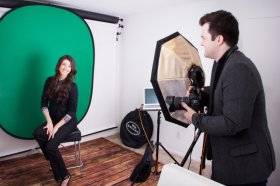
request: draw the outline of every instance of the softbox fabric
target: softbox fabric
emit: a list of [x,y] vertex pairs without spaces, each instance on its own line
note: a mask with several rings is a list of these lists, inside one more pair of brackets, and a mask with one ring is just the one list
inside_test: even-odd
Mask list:
[[157,42],[156,47],[154,58],[153,66],[151,76],[151,81],[163,113],[166,120],[180,125],[184,127],[188,127],[188,123],[185,118],[183,110],[170,111],[169,106],[166,102],[167,96],[184,97],[191,83],[188,77],[188,73],[192,66],[195,65],[202,67],[198,53],[197,49],[185,38],[178,32],[176,32],[162,39]]

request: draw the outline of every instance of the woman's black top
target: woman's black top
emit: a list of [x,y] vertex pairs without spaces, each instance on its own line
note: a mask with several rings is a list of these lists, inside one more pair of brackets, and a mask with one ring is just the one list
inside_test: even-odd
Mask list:
[[[46,81],[44,87],[44,88],[41,99],[41,108],[44,110],[43,108],[48,108],[49,113],[51,118],[54,125],[62,119],[65,118],[70,118],[70,120],[75,121],[77,124],[77,119],[76,115],[77,107],[78,94],[77,85],[73,82],[72,82],[67,101],[65,103],[59,102],[56,101],[57,93],[55,92],[51,99],[46,97],[46,92],[52,81],[56,81],[54,77],[48,77]],[[68,121],[67,119],[66,122]]]

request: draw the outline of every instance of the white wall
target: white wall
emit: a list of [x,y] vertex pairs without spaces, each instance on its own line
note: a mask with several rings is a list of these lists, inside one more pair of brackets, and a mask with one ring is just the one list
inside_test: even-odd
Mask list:
[[[277,159],[277,167],[280,166],[279,160],[280,152],[279,138],[280,128],[278,125],[280,118],[279,112],[280,104],[279,87],[277,82],[280,79],[278,69],[278,44],[280,40],[280,26],[279,22],[280,16],[279,10],[280,2],[276,0],[239,0],[231,1],[214,0],[210,1],[200,1],[189,4],[183,4],[171,6],[165,9],[160,9],[140,14],[133,15],[125,18],[121,49],[121,89],[120,102],[122,106],[120,112],[121,119],[130,111],[141,105],[142,101],[142,88],[146,86],[151,86],[150,79],[156,43],[157,41],[174,32],[178,31],[198,48],[206,75],[206,84],[209,84],[211,72],[212,60],[203,58],[203,49],[200,45],[200,39],[201,29],[198,23],[200,17],[206,13],[222,9],[230,11],[235,15],[239,22],[240,26],[240,35],[239,48],[252,59],[258,68],[262,76],[266,94],[268,120]],[[170,151],[184,156],[193,138],[193,127],[184,128],[178,125],[165,121],[162,115],[161,122],[160,142]],[[201,136],[193,151],[192,158],[199,160],[201,152],[202,140]],[[275,175],[280,175],[279,167],[271,176],[268,185],[275,185],[279,184],[280,178]],[[154,124],[156,127],[156,112],[150,112],[153,118]],[[156,140],[155,135],[156,131],[154,131],[153,140]]]

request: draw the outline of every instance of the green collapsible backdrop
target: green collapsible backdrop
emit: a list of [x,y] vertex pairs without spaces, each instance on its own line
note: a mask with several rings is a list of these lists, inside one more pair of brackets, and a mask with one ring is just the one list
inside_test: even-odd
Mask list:
[[84,20],[75,14],[67,10],[53,6],[37,5],[31,5],[17,8],[6,13],[0,20],[0,124],[2,129],[9,134],[15,137],[25,139],[33,139],[33,130],[38,126],[45,122],[40,106],[42,90],[47,77],[55,74],[55,66],[59,58],[66,54],[70,55],[74,58],[77,68],[77,73],[75,81],[77,83],[79,95],[78,100],[78,107],[77,114],[79,122],[86,114],[90,104],[93,85],[94,61],[94,44],[90,29]]

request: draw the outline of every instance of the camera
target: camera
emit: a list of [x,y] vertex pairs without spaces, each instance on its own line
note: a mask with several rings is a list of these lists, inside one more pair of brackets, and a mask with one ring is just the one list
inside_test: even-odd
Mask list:
[[166,102],[169,106],[169,112],[173,112],[177,110],[182,110],[184,109],[181,105],[182,102],[184,102],[194,110],[197,112],[201,113],[205,113],[207,112],[208,100],[208,94],[204,91],[201,89],[205,86],[204,85],[205,80],[203,71],[200,66],[194,65],[193,64],[188,73],[188,77],[193,87],[190,93],[189,97],[183,97],[167,96],[166,98]]

